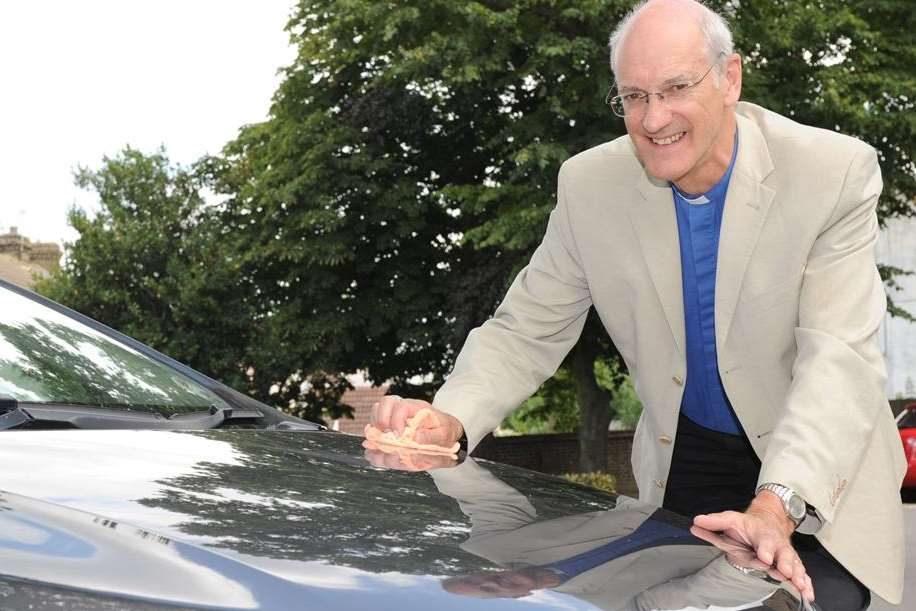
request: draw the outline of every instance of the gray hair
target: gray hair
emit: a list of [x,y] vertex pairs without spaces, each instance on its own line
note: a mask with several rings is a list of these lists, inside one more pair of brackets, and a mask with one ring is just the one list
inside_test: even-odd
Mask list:
[[[725,57],[731,56],[734,51],[733,39],[729,26],[723,17],[700,2],[694,2],[699,9],[699,25],[706,44],[706,52],[710,63],[717,67],[713,72],[717,87],[722,70],[722,63],[718,60],[723,53]],[[633,7],[617,25],[609,39],[610,63],[611,71],[617,76],[619,50],[625,38],[631,29],[636,19],[648,5],[651,0],[642,0]]]

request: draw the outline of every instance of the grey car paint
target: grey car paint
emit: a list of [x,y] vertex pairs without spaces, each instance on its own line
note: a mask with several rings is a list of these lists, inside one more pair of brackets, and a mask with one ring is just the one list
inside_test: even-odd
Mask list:
[[[594,609],[578,597],[545,589],[518,600],[469,598],[449,593],[440,586],[445,577],[500,569],[499,565],[461,549],[472,525],[455,500],[439,492],[430,474],[379,469],[364,460],[359,438],[327,432],[230,429],[198,432],[136,431],[11,431],[2,434],[0,449],[0,572],[0,608],[88,608],[350,609],[506,609],[519,608]],[[496,477],[526,494],[541,521],[590,512],[614,511],[616,497],[531,472],[494,464],[484,464]]]
[[[655,546],[636,563],[626,553],[596,564],[593,559],[556,589],[539,585],[522,598],[481,599],[452,593],[442,584],[471,576],[493,576],[496,584],[516,570],[545,568],[514,555],[510,548],[481,545],[481,524],[496,525],[507,515],[526,515],[524,527],[498,534],[531,550],[564,549],[569,544],[588,553],[616,538],[606,533],[622,530],[620,498],[547,476],[496,464],[466,462],[450,472],[452,491],[429,473],[377,468],[366,459],[359,438],[323,431],[323,427],[282,414],[106,326],[18,287],[0,282],[5,308],[0,417],[0,527],[0,609],[267,609],[592,609],[606,599],[592,595],[606,591],[634,602],[630,592],[660,581],[657,593],[675,593],[696,577],[758,597],[761,583],[724,563],[718,549],[687,545],[698,562],[684,563],[677,558],[678,546]],[[467,468],[512,494],[495,497],[479,486],[454,487]],[[592,538],[564,541],[565,525],[584,520],[603,526]],[[794,603],[789,595],[776,593],[767,603],[771,608]],[[145,405],[144,389],[166,399],[162,405]],[[617,566],[639,567],[639,585]],[[675,528],[686,529],[689,520],[668,516]],[[142,413],[162,409],[155,423]]]

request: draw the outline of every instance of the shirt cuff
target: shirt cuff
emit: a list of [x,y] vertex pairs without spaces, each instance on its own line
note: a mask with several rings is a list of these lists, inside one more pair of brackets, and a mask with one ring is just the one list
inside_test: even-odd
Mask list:
[[807,504],[806,515],[796,529],[796,532],[808,535],[812,535],[818,532],[823,525],[824,521],[818,510],[809,504]]

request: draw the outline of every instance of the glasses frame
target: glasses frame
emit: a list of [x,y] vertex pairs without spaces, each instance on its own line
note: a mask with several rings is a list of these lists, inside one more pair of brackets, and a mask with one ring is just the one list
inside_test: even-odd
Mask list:
[[[635,91],[628,94],[611,96],[617,86],[615,84],[609,91],[605,99],[605,103],[610,106],[615,115],[624,118],[627,116],[623,110],[623,97],[635,94]],[[721,57],[725,55],[725,51],[720,51],[716,58],[700,78],[692,82],[679,83],[669,86],[669,88],[685,85],[677,91],[683,92],[691,90],[700,85],[703,81],[714,68],[719,65]],[[638,95],[638,100],[644,102],[643,106],[638,106],[643,112],[649,107],[649,97],[656,96],[659,101],[665,103],[665,92],[643,92]],[[616,109],[619,104],[621,112]]]

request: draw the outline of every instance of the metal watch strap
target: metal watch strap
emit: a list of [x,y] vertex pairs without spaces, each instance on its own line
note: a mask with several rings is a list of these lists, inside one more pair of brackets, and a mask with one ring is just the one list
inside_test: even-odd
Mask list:
[[790,497],[797,494],[793,490],[785,486],[775,483],[770,482],[760,485],[754,494],[758,494],[762,490],[767,490],[777,495],[782,503],[784,511],[787,517],[798,527],[804,519],[804,516],[797,518],[790,513],[789,506],[789,501]]
[[763,580],[775,584],[779,584],[780,582],[774,579],[765,571],[742,566],[731,559],[726,554],[725,558],[726,562],[732,567],[747,576]]

